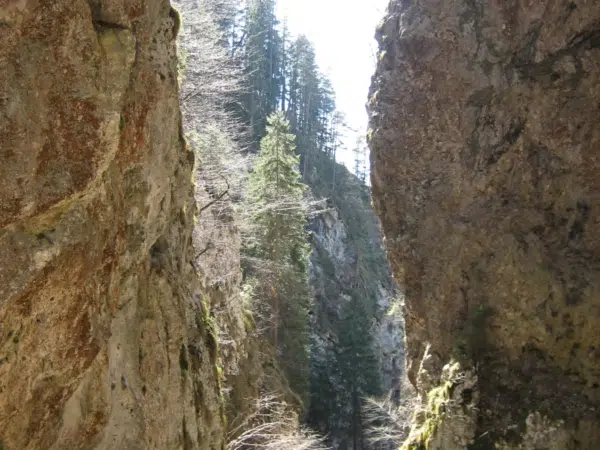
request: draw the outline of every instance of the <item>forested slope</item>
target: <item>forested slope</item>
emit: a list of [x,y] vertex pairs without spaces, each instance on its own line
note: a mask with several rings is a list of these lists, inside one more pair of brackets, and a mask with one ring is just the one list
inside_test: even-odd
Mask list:
[[[214,184],[207,187],[218,201],[212,207],[231,208],[241,244],[242,284],[247,308],[257,326],[255,345],[265,350],[255,362],[253,376],[263,391],[278,390],[309,424],[326,436],[333,447],[370,448],[365,435],[366,420],[362,415],[364,397],[382,395],[397,388],[402,371],[402,329],[398,316],[385,315],[397,296],[382,247],[379,226],[370,208],[370,190],[365,183],[364,144],[356,144],[356,175],[336,161],[336,154],[343,145],[344,119],[335,107],[335,94],[328,79],[319,71],[313,46],[304,36],[292,36],[276,16],[274,1],[251,1],[243,5],[225,1],[206,1],[221,37],[216,47],[198,46],[196,34],[187,32],[186,16],[197,22],[198,13],[184,13],[184,29],[181,52],[185,56],[184,109],[195,132],[189,137],[200,144],[198,172],[213,172]],[[221,104],[216,126],[198,128],[207,100]],[[213,55],[206,66],[200,68],[191,57],[202,58],[201,49]],[[215,72],[219,72],[219,81],[212,91],[204,87],[203,77],[208,77],[208,88]],[[206,253],[223,253],[225,244],[213,243]],[[225,379],[240,381],[240,376],[225,369]],[[240,405],[235,386],[230,386],[232,398]],[[198,4],[182,2],[184,7]]]

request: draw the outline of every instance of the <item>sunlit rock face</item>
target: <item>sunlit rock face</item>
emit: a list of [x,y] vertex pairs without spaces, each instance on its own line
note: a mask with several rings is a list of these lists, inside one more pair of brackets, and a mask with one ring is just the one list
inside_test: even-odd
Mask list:
[[[600,3],[593,1],[397,1],[392,2],[378,32],[380,51],[369,103],[374,205],[381,218],[395,275],[406,292],[407,359],[410,378],[423,391],[440,383],[441,369],[453,359],[478,379],[463,403],[477,413],[471,430],[461,430],[461,441],[445,448],[594,449],[600,441],[600,238],[600,25]],[[423,437],[434,449],[439,439]]]
[[215,364],[215,344],[204,325],[199,284],[192,263],[192,219],[195,209],[191,179],[193,155],[184,148],[178,98],[175,41],[180,19],[167,0],[76,0],[30,1],[9,0],[0,3],[0,263],[0,449],[220,449],[222,445],[222,413]]

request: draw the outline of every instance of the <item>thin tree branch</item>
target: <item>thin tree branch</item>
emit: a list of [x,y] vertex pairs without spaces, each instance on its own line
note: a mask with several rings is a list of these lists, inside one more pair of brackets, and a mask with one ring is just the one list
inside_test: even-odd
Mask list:
[[224,196],[228,194],[230,187],[229,183],[226,177],[225,177],[221,174],[218,175],[226,182],[227,188],[224,192],[220,194],[214,199],[206,205],[201,208],[200,209],[198,213],[199,214],[213,205],[217,202],[221,200]]

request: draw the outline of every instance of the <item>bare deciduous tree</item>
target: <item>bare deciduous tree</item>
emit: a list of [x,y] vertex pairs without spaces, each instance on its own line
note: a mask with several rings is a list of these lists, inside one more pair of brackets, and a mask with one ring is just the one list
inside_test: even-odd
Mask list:
[[366,399],[363,406],[364,414],[366,421],[366,432],[368,440],[372,443],[383,449],[394,449],[399,448],[409,435],[411,427],[411,423],[415,413],[419,407],[419,400],[415,391],[408,379],[404,378],[400,392],[401,392],[399,401],[393,401],[391,394],[382,399],[376,399],[370,398]]
[[297,414],[282,400],[276,394],[266,394],[255,400],[253,413],[247,416],[238,423],[233,423],[229,435],[227,450],[241,450],[250,448],[264,450],[327,450],[322,438],[306,429],[300,427]]

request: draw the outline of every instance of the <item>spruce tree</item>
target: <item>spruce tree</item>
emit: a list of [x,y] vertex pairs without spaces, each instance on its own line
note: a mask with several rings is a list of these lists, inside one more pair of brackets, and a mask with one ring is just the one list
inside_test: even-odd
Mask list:
[[247,110],[247,117],[253,137],[257,143],[264,135],[267,117],[278,108],[282,81],[281,64],[282,42],[277,28],[278,22],[275,15],[275,0],[250,0],[247,7],[246,18],[245,70],[249,88],[244,103]]
[[377,357],[375,351],[372,332],[372,319],[364,300],[355,292],[342,314],[341,321],[339,327],[338,362],[342,377],[342,384],[348,397],[344,403],[349,407],[350,416],[347,418],[349,425],[348,433],[352,436],[354,448],[364,448],[363,435],[362,402],[364,398],[383,394],[379,374]]
[[263,260],[270,269],[268,276],[259,276],[257,294],[270,305],[273,317],[271,339],[281,365],[293,389],[302,397],[306,397],[308,388],[308,314],[310,307],[310,295],[308,287],[307,265],[309,250],[307,231],[307,210],[303,198],[306,187],[302,182],[298,167],[299,159],[295,152],[294,136],[289,131],[289,124],[279,111],[268,118],[267,133],[261,141],[259,157],[249,181],[250,195],[255,211],[252,218],[255,240],[248,250],[253,257]]

